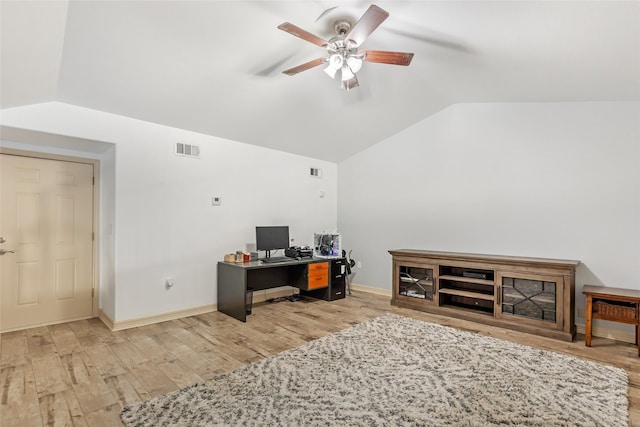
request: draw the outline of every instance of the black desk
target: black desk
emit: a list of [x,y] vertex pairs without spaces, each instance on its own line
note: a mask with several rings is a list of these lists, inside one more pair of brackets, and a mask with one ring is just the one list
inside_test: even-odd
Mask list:
[[[265,263],[258,261],[243,263],[218,262],[217,277],[217,310],[242,321],[246,321],[246,305],[245,307],[247,289],[250,288],[256,291],[286,286],[291,286],[299,288],[303,291],[307,290],[307,283],[309,265],[316,263],[329,263],[328,285],[323,287],[327,296],[331,294],[329,291],[335,275],[331,273],[333,265],[344,261],[340,259],[332,259],[311,258],[299,260],[294,260],[277,263]],[[317,292],[321,289],[316,289],[310,292]]]

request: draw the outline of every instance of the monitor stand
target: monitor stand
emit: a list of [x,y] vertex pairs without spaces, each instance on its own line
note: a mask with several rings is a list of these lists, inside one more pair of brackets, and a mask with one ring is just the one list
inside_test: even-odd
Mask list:
[[266,250],[265,252],[265,256],[263,258],[259,258],[259,260],[265,262],[269,262],[269,261],[271,257],[271,252],[270,250]]

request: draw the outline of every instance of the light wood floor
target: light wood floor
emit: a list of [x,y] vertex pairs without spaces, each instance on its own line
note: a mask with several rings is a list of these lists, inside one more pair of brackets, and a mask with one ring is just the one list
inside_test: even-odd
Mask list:
[[640,427],[640,358],[634,345],[594,337],[591,349],[585,347],[583,335],[570,343],[389,306],[389,298],[356,291],[345,299],[331,302],[313,300],[293,302],[266,303],[255,307],[246,324],[218,312],[112,333],[97,319],[80,321],[1,334],[1,414],[0,423],[3,427],[16,426],[68,425],[120,426],[119,413],[124,405],[142,401],[208,379],[243,365],[294,347],[390,311],[427,321],[435,322],[508,340],[611,364],[625,369],[629,376],[630,426]]

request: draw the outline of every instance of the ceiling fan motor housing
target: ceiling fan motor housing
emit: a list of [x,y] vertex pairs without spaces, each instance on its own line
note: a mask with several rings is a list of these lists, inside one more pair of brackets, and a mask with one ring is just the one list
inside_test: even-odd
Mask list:
[[339,36],[343,36],[347,34],[350,30],[352,26],[351,22],[346,19],[339,19],[334,22],[334,29],[337,35]]

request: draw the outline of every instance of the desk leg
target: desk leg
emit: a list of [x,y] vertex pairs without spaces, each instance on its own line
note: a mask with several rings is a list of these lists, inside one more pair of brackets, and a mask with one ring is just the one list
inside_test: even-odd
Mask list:
[[637,323],[635,327],[636,329],[636,344],[638,347],[638,355],[640,358],[640,325],[638,324]]
[[592,333],[592,296],[588,295],[586,298],[586,308],[585,313],[586,317],[585,336],[585,344],[587,347],[591,347]]
[[247,284],[246,273],[245,269],[227,265],[228,264],[218,263],[217,288],[217,309],[221,312],[233,317],[241,321],[246,322],[246,308],[245,303]]

